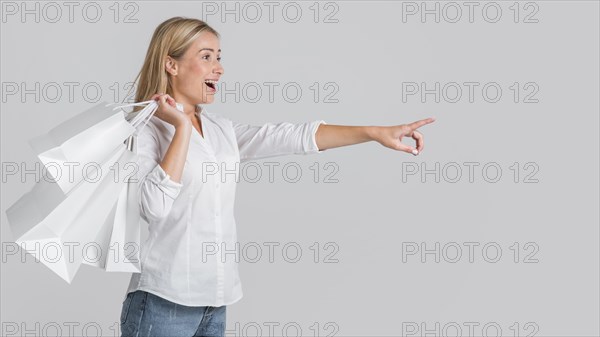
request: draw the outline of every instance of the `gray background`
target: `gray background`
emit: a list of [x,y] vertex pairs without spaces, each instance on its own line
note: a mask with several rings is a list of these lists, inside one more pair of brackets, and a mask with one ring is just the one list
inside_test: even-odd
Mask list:
[[[265,12],[257,23],[209,15],[206,20],[222,34],[223,82],[299,82],[304,94],[298,103],[285,102],[279,89],[271,103],[265,96],[257,102],[219,98],[208,108],[238,121],[257,124],[273,121],[299,122],[320,119],[339,125],[398,125],[435,115],[438,121],[421,129],[426,138],[426,149],[417,157],[388,149],[374,142],[328,150],[318,155],[278,157],[267,161],[299,164],[304,176],[296,183],[286,182],[278,169],[272,183],[264,176],[258,183],[240,182],[236,202],[236,216],[240,243],[297,242],[304,252],[299,263],[286,262],[278,249],[273,264],[264,257],[256,264],[242,259],[240,269],[245,298],[227,309],[229,335],[257,334],[253,326],[262,326],[262,336],[269,336],[268,325],[275,321],[275,335],[283,335],[282,327],[295,321],[306,335],[328,335],[336,325],[338,336],[378,335],[387,336],[403,334],[402,322],[426,323],[428,329],[459,324],[463,336],[468,336],[467,322],[476,322],[475,335],[481,335],[484,324],[497,323],[504,335],[512,336],[516,321],[520,337],[535,331],[536,336],[599,336],[599,325],[598,176],[599,136],[599,5],[597,1],[538,1],[537,23],[522,23],[529,10],[521,1],[519,23],[514,22],[513,2],[494,2],[504,10],[498,23],[486,23],[481,16],[481,1],[471,24],[465,13],[458,23],[413,17],[402,23],[402,2],[380,1],[337,2],[336,22],[324,23],[324,16],[333,9],[320,2],[320,22],[313,22],[312,2],[295,2],[304,10],[297,24],[283,21],[280,1],[271,24]],[[125,83],[133,80],[140,68],[154,27],[169,17],[182,15],[204,19],[202,3],[189,1],[137,1],[131,8],[119,3],[121,17],[114,23],[113,2],[96,2],[103,11],[98,23],[88,23],[82,18],[80,2],[70,23],[62,2],[63,17],[56,23],[10,15],[2,21],[1,81],[28,85],[66,82],[99,83],[103,100],[114,101],[111,85],[119,82],[121,99]],[[71,286],[29,256],[26,263],[2,249],[1,295],[2,323],[19,325],[18,335],[25,335],[25,328],[53,334],[58,324],[67,337],[69,322],[76,322],[75,333],[95,335],[94,329],[82,331],[84,324],[97,324],[106,336],[114,335],[130,273],[108,273],[83,265]],[[26,141],[95,104],[77,90],[71,103],[65,85],[58,102],[15,95],[3,99],[1,117],[1,161],[33,165],[37,160]],[[473,103],[464,96],[457,103],[412,97],[402,102],[402,83],[469,82],[497,82],[503,90],[502,99],[494,104],[484,101],[478,89]],[[458,263],[413,257],[402,261],[402,244],[408,242],[436,244],[479,242],[472,264],[464,254]],[[2,183],[1,228],[3,246],[13,240],[4,211],[33,186],[34,180],[10,176]],[[425,163],[429,169],[455,162],[464,170],[459,182],[414,176],[402,181],[403,163]],[[324,82],[337,83],[336,103],[314,102],[309,86],[319,81],[322,95]],[[317,162],[323,175],[328,161],[337,165],[336,183],[314,182],[310,166]],[[480,247],[490,242],[497,243],[504,253],[497,264],[483,260]],[[480,168],[487,163],[498,163],[503,175],[496,184],[485,181]],[[523,103],[526,82],[536,82],[538,103]],[[336,243],[338,263],[324,263],[327,242]],[[535,163],[537,183],[524,183],[528,162]],[[471,183],[464,162],[480,162]],[[516,81],[521,85],[519,102],[515,103],[509,87]],[[320,242],[320,262],[315,264],[310,245]],[[124,15],[135,7],[137,23],[124,23]],[[513,262],[513,242],[520,243],[519,263]],[[537,263],[523,263],[535,245]],[[516,184],[511,167],[517,161],[521,170]]]

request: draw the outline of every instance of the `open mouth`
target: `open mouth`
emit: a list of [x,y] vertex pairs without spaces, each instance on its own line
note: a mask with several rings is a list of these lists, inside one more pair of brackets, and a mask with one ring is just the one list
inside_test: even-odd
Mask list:
[[205,85],[209,88],[208,92],[216,92],[216,87],[217,81],[211,80],[205,80]]

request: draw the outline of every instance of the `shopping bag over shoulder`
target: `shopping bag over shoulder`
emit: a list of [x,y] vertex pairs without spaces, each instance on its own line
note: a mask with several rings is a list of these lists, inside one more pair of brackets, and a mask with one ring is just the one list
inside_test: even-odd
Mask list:
[[[139,185],[138,176],[134,174],[128,178],[128,182],[121,192],[97,240],[103,244],[105,254],[102,260],[92,265],[102,268],[108,272],[141,272],[140,256],[141,246],[140,240],[141,222],[139,203]],[[129,106],[147,105],[135,115],[130,115],[129,122],[136,127],[136,132],[128,138],[126,143],[128,150],[137,155],[137,135],[148,123],[157,106],[154,101],[148,101],[124,105],[114,108],[119,109]]]
[[129,121],[125,118],[122,106],[114,108],[104,102],[100,103],[53,128],[45,134],[32,139],[28,142],[40,160],[47,169],[48,174],[57,182],[59,187],[66,193],[76,186],[85,176],[90,171],[89,166],[96,166],[107,160],[113,150],[135,132],[138,125],[143,122],[147,122],[158,106],[154,100],[129,105],[147,105],[136,115],[134,120]]
[[[108,272],[141,272],[140,255],[141,246],[140,242],[141,220],[139,204],[139,183],[137,175],[133,175],[128,178],[127,183],[120,194],[96,240],[101,244],[103,254],[101,259],[96,261],[85,261],[84,263],[101,268]],[[128,138],[126,143],[128,150],[137,155],[137,134],[146,126],[157,107],[154,101],[148,101],[124,105],[114,108],[119,109],[129,106],[147,105],[135,115],[130,115],[129,122],[136,127],[136,132]]]
[[[101,268],[108,272],[132,272],[136,273],[141,272],[140,259],[140,219],[139,196],[138,192],[139,188],[139,182],[134,174],[123,177],[128,180],[120,193],[118,199],[112,208],[110,213],[106,219],[105,223],[96,240],[102,247],[102,254],[101,259],[89,261],[84,261],[84,263]],[[133,143],[137,140],[135,136],[131,136],[127,142],[128,149],[137,155],[136,145]]]
[[[111,250],[107,258],[106,271],[111,272],[141,272],[140,257],[140,251],[141,247],[140,242],[140,223],[141,219],[139,201],[139,183],[137,175],[133,175],[128,178],[128,182],[123,190],[115,207],[115,215],[113,223],[113,231],[111,237],[110,245],[115,248]],[[137,155],[137,137],[130,137],[129,149]]]
[[[108,248],[111,242],[134,242],[139,248],[139,224],[135,220],[140,216],[136,198],[138,194],[131,194],[133,180],[128,179],[135,172],[136,154],[130,143],[124,144],[125,137],[134,137],[146,126],[158,106],[154,100],[107,109],[96,106],[94,111],[89,111],[60,125],[47,134],[30,142],[47,165],[52,157],[63,164],[70,160],[85,164],[97,160],[87,171],[76,179],[67,179],[57,174],[52,181],[41,180],[6,211],[7,217],[16,242],[25,250],[64,279],[70,283],[82,263],[98,266],[110,270],[128,270],[139,265],[134,261],[135,254],[125,255],[131,264],[125,267],[107,264]],[[112,111],[128,106],[142,106],[146,106],[128,119],[120,112],[111,115]],[[102,143],[97,139],[101,134],[106,136]],[[102,118],[101,110],[111,117]],[[129,249],[122,245],[118,251]],[[128,207],[136,203],[136,208]]]
[[125,145],[121,144],[98,171],[97,180],[91,181],[86,179],[68,194],[60,197],[61,192],[56,182],[39,181],[33,189],[22,197],[12,206],[6,212],[16,242],[27,252],[33,255],[38,261],[43,263],[70,284],[81,263],[98,258],[99,243],[94,241],[105,223],[110,212],[126,182],[124,178],[126,163],[135,161],[135,155],[126,149]]

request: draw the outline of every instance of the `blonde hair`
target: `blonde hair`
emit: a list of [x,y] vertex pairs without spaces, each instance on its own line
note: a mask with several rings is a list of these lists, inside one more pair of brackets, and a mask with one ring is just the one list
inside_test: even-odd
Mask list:
[[168,56],[176,60],[183,56],[196,38],[203,32],[209,32],[220,38],[219,33],[205,22],[194,18],[174,17],[161,23],[155,30],[149,45],[143,65],[134,81],[137,85],[135,97],[135,102],[140,102],[148,100],[156,93],[165,93],[173,96],[173,90],[169,75],[164,67]]

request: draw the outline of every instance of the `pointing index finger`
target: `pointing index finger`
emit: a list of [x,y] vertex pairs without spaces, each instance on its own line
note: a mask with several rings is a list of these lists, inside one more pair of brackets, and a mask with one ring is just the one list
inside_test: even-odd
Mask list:
[[428,118],[421,120],[408,124],[409,127],[413,130],[414,130],[423,126],[431,123],[435,121],[435,118],[429,117],[431,118]]

